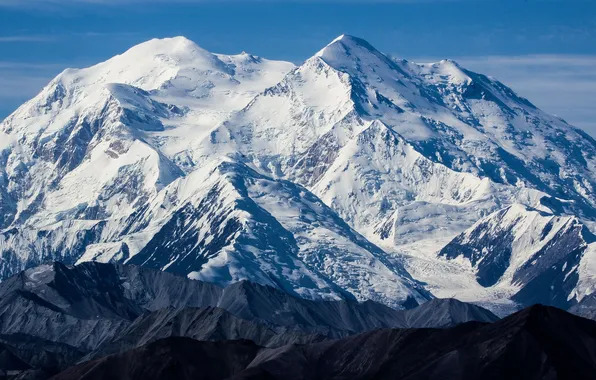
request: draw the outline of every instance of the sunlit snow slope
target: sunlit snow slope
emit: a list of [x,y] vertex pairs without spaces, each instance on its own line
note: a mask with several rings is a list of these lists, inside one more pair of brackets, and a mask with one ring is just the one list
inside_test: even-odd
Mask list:
[[596,272],[592,232],[596,215],[596,142],[585,133],[540,110],[496,80],[461,68],[454,61],[420,64],[389,58],[361,39],[342,35],[300,65],[268,60],[245,53],[231,56],[210,53],[183,37],[148,41],[91,68],[65,71],[0,124],[0,270],[2,278],[50,259],[73,263],[92,260],[140,264],[223,284],[245,279],[274,286],[305,297],[373,299],[394,307],[410,306],[436,296],[448,296],[509,309],[539,301],[569,308],[594,291]]

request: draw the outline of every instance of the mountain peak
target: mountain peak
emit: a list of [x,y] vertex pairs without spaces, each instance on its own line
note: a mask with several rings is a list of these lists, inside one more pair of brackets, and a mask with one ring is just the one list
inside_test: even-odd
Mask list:
[[202,48],[186,37],[179,36],[177,37],[148,40],[132,47],[121,54],[117,55],[106,61],[87,68],[72,70],[65,72],[60,76],[66,87],[74,86],[79,87],[88,87],[92,90],[107,83],[121,83],[134,86],[146,91],[154,90],[177,77],[181,71],[192,72],[200,71],[207,72],[217,72],[230,74],[230,69],[217,56]]
[[346,34],[342,34],[333,40],[329,45],[334,44],[332,43],[340,42],[354,44],[370,44],[366,41],[358,37]]
[[[594,286],[590,260],[596,245],[581,232],[596,221],[596,141],[537,109],[499,82],[464,69],[449,60],[424,65],[391,59],[362,39],[346,34],[337,37],[301,66],[246,55],[211,54],[183,36],[150,40],[93,67],[65,72],[0,125],[0,255],[8,263],[0,267],[0,278],[33,264],[59,258],[66,261],[105,260],[135,263],[225,284],[244,278],[315,299],[338,299],[349,293],[358,300],[372,299],[400,309],[412,299],[423,301],[430,297],[422,281],[438,295],[463,296],[503,309],[531,302],[571,304]],[[519,202],[523,207],[519,212],[503,209]],[[37,272],[33,278],[49,278],[51,272]],[[237,160],[222,165],[222,156]],[[550,213],[544,217],[531,210],[537,209]]]
[[154,38],[147,41],[141,43],[132,47],[129,51],[133,50],[144,49],[167,50],[171,51],[180,50],[189,50],[196,49],[205,50],[198,46],[195,42],[183,36],[174,36],[176,37],[158,38]]
[[147,60],[152,57],[164,63],[169,63],[173,65],[178,64],[193,63],[197,61],[213,61],[215,57],[212,53],[202,48],[194,42],[187,38],[182,36],[158,39],[157,38],[146,41],[134,46],[122,54],[115,57],[109,61]]
[[365,40],[357,37],[345,34],[343,34],[331,41],[331,42],[314,55],[326,59],[331,59],[336,58],[339,56],[349,56],[356,50],[360,49],[377,54],[381,54],[369,43]]

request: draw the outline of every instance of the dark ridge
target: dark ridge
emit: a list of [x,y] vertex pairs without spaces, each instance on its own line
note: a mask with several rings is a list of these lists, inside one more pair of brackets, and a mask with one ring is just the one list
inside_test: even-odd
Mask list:
[[77,379],[81,380],[126,379],[175,379],[179,380],[202,379],[225,379],[245,369],[250,363],[261,348],[249,341],[200,342],[189,338],[177,337],[169,337],[118,355],[110,356],[73,367],[53,377],[54,380]]
[[[248,341],[203,342],[177,338],[168,338],[116,355],[80,364],[54,377],[61,380],[110,378],[115,380],[138,378],[149,379],[167,378],[188,379],[278,379],[282,380],[331,379],[402,379],[406,380],[439,379],[483,380],[502,379],[596,379],[596,323],[552,307],[535,305],[494,323],[469,322],[447,329],[422,328],[418,329],[382,329],[367,332],[341,339],[303,345],[289,345],[274,349],[264,348]],[[205,365],[202,374],[196,371]]]
[[261,353],[252,363],[251,373],[241,373],[236,378],[257,379],[259,373],[269,373],[273,378],[286,380],[315,378],[320,379],[350,378],[355,379],[508,379],[596,379],[596,322],[577,317],[559,309],[537,305],[524,310],[493,324],[468,323],[449,329],[432,329],[378,330],[338,340],[309,345],[304,347],[294,347]]
[[71,267],[58,263],[30,269],[0,283],[0,343],[4,342],[13,348],[13,353],[35,370],[29,376],[55,373],[83,360],[94,359],[131,350],[164,338],[182,336],[204,341],[220,341],[247,339],[262,347],[274,348],[294,344],[309,344],[383,328],[426,327],[442,328],[473,320],[488,322],[497,320],[496,316],[481,307],[452,300],[435,300],[409,310],[395,310],[372,301],[360,303],[353,301],[314,301],[295,297],[273,287],[242,281],[225,288],[148,268],[90,262]]
[[[8,279],[0,284],[0,318],[3,310],[13,313],[16,306],[11,300],[15,294],[24,295],[37,307],[73,317],[78,320],[114,320],[131,321],[147,312],[169,307],[179,308],[190,307],[219,307],[242,319],[260,322],[276,326],[296,326],[307,332],[339,337],[372,329],[388,327],[444,327],[474,319],[490,322],[497,319],[491,312],[470,304],[458,309],[441,307],[424,309],[426,314],[438,311],[444,314],[456,313],[445,318],[417,318],[416,324],[409,324],[406,319],[411,311],[398,311],[372,301],[361,303],[352,300],[334,301],[315,301],[295,297],[273,287],[242,281],[225,288],[148,268],[90,262],[71,267],[56,262],[50,267],[34,268]],[[34,281],[26,276],[33,271],[39,273]],[[438,305],[444,301],[434,301],[433,305]]]
[[85,356],[82,360],[86,360],[100,358],[111,354],[120,353],[164,338],[178,336],[204,341],[249,340],[260,346],[267,347],[278,347],[290,344],[303,344],[327,340],[328,336],[304,332],[298,327],[279,327],[241,319],[223,309],[215,307],[206,307],[204,308],[165,308],[139,317],[113,339],[102,343],[97,349]]

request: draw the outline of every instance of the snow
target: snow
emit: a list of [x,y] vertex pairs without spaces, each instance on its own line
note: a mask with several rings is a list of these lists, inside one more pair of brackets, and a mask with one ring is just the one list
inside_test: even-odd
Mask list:
[[590,244],[578,268],[579,280],[576,287],[572,293],[578,302],[582,300],[583,298],[596,292],[596,244]]
[[[231,55],[210,53],[184,37],[150,40],[104,62],[85,69],[66,69],[0,125],[0,255],[17,260],[3,269],[3,277],[34,263],[54,259],[137,262],[224,284],[244,279],[281,287],[304,297],[337,299],[351,293],[357,300],[374,299],[396,307],[409,295],[423,301],[427,295],[416,280],[424,282],[433,295],[496,305],[501,311],[516,306],[511,297],[568,251],[550,252],[548,247],[566,243],[583,252],[575,265],[570,255],[557,269],[569,285],[576,300],[594,291],[593,245],[576,231],[595,228],[596,147],[593,141],[558,118],[545,114],[496,80],[469,71],[450,60],[424,64],[392,59],[357,37],[342,35],[300,65],[266,59],[246,53]],[[478,278],[495,253],[482,240],[497,236],[511,238],[511,256],[496,284],[481,286]],[[477,263],[461,254],[448,258],[438,253],[458,242],[481,258]]]
[[7,149],[13,144],[13,140],[12,136],[1,131],[0,132],[0,151]]

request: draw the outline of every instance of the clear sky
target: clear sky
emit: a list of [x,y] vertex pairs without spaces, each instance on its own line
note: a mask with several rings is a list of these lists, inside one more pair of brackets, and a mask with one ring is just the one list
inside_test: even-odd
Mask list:
[[596,0],[372,0],[306,0],[300,1],[222,0],[0,0],[0,119],[38,92],[43,85],[66,67],[84,67],[104,60],[150,38],[184,35],[206,49],[217,53],[238,53],[244,51],[269,58],[300,62],[313,54],[336,36],[345,33],[363,37],[380,50],[397,57],[418,61],[425,61],[449,58],[459,61],[463,66],[498,78],[545,110],[556,114],[596,135]]

